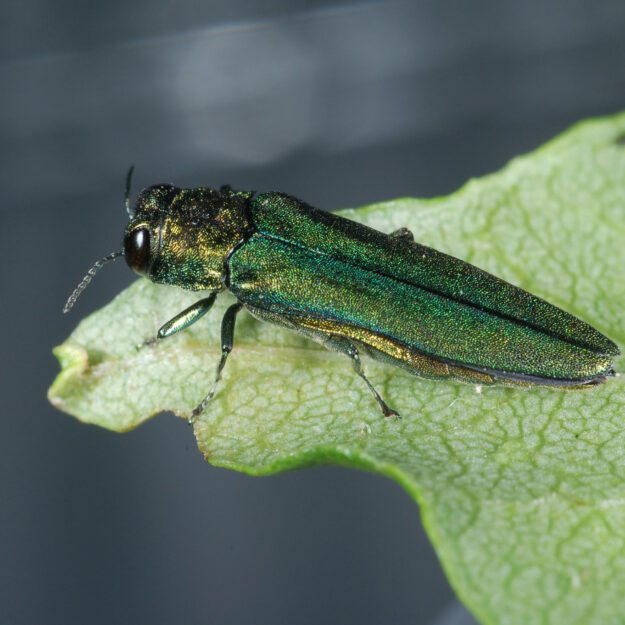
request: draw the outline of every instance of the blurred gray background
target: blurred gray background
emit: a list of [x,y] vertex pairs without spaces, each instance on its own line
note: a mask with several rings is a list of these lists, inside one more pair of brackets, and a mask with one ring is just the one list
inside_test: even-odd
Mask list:
[[400,196],[431,196],[451,192],[468,178],[496,170],[514,155],[534,148],[579,119],[625,109],[625,3],[619,0],[356,2],[261,0],[174,0],[88,3],[77,0],[4,1],[0,53],[0,151],[3,354],[0,432],[0,625],[134,623],[305,624],[328,623],[468,625],[472,619],[456,602],[420,524],[417,508],[399,486],[380,477],[327,466],[258,480],[210,467],[204,462],[185,423],[166,414],[125,436],[82,425],[49,407],[44,394],[59,368],[49,350],[67,336],[79,319],[99,307],[135,279],[122,262],[104,270],[70,316],[61,315],[63,301],[94,260],[118,247],[126,218],[121,199],[127,166],[136,164],[135,189],[157,182],[287,191],[319,207],[334,209]]

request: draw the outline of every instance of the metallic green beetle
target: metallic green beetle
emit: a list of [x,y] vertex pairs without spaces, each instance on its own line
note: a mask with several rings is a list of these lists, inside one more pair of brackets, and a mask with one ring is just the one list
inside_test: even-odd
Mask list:
[[65,311],[69,310],[101,265],[123,254],[132,270],[156,283],[212,292],[160,327],[155,342],[190,326],[209,310],[221,290],[230,290],[238,301],[227,310],[222,321],[222,354],[211,390],[193,411],[192,420],[202,412],[214,394],[233,342],[235,316],[244,306],[252,315],[301,333],[349,357],[356,373],[365,381],[385,416],[395,415],[363,373],[360,351],[426,378],[452,378],[475,384],[542,385],[580,389],[601,383],[614,372],[611,364],[620,351],[612,341],[583,321],[533,295],[463,261],[414,242],[411,232],[403,228],[389,235],[313,207],[284,193],[239,192],[228,187],[183,189],[162,183],[142,190],[131,213],[128,197],[131,171],[127,180],[126,204],[130,219],[125,232],[124,249],[97,262],[67,301]]

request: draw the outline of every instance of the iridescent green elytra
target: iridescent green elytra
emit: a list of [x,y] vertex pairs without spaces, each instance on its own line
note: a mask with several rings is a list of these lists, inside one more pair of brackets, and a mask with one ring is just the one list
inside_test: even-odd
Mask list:
[[211,399],[232,346],[236,314],[244,307],[253,315],[301,333],[349,356],[356,372],[369,387],[385,416],[395,415],[366,378],[358,355],[362,352],[427,378],[453,378],[476,384],[541,385],[582,389],[602,382],[613,373],[612,360],[620,351],[612,341],[583,321],[533,295],[463,261],[414,242],[411,233],[403,228],[389,235],[313,207],[283,193],[236,192],[229,187],[182,189],[162,184],[141,191],[125,231],[124,250],[99,261],[67,302],[68,310],[100,265],[122,253],[131,269],[155,282],[211,293],[163,325],[154,341],[163,339],[193,324],[210,309],[219,291],[230,290],[238,301],[226,311],[222,323],[222,355],[212,388],[192,413],[192,419],[201,413]]

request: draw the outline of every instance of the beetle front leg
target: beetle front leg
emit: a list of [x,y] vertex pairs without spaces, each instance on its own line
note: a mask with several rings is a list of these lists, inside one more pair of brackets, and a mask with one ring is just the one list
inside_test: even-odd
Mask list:
[[226,311],[222,320],[221,329],[221,347],[222,351],[220,360],[217,367],[215,379],[213,384],[210,390],[200,403],[192,412],[189,422],[191,425],[195,420],[204,410],[213,397],[215,393],[228,357],[232,350],[236,316],[243,306],[240,302],[230,306]]
[[187,328],[198,320],[208,312],[216,300],[217,293],[212,293],[211,295],[196,302],[178,314],[161,326],[157,333],[156,337],[146,340],[143,345],[151,345],[178,332]]

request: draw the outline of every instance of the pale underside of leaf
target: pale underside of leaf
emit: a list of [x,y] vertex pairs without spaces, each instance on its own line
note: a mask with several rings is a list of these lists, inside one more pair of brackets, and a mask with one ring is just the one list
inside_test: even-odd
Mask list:
[[[308,339],[240,314],[234,348],[216,397],[194,427],[199,446],[210,463],[259,475],[319,462],[334,462],[376,471],[397,479],[420,504],[424,522],[455,589],[480,620],[493,625],[625,623],[625,426],[625,377],[619,376],[588,392],[566,392],[555,389],[477,388],[460,383],[422,380],[396,368],[365,360],[368,376],[403,419],[383,419],[366,388],[343,356],[325,351]],[[341,213],[386,232],[408,226],[419,242],[460,257],[540,296],[591,323],[621,346],[625,345],[625,146],[618,140],[625,134],[625,115],[583,123],[532,154],[514,160],[499,173],[471,182],[450,197],[431,200],[401,199]],[[212,311],[192,328],[153,347],[137,349],[164,322],[201,296],[139,280],[103,309],[86,318],[56,353],[64,368],[50,390],[51,403],[84,421],[119,431],[130,429],[164,409],[186,417],[210,387],[219,353],[219,321],[232,296],[222,295]],[[623,357],[615,365],[623,372]]]

